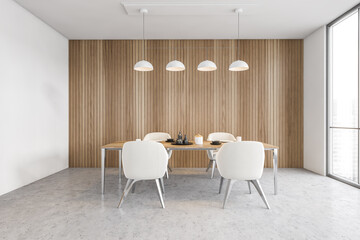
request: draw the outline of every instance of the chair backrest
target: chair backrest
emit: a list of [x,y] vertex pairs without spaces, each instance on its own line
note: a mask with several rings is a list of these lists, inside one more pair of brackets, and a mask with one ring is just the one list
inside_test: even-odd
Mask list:
[[142,180],[155,179],[163,177],[167,168],[168,159],[168,155],[163,145],[159,143],[152,141],[134,141],[130,142],[126,142],[123,147],[122,154],[122,159],[124,172],[125,176],[129,179],[137,179]]
[[170,134],[162,132],[154,132],[146,134],[143,140],[144,141],[165,141],[170,138],[171,138]]
[[265,155],[264,151],[264,147],[261,142],[243,141],[241,142],[227,143],[222,146],[216,156],[216,162],[221,176],[227,179],[248,180],[255,180],[261,178],[263,172]]
[[210,141],[215,141],[213,140],[221,141],[232,142],[236,141],[236,139],[233,134],[222,132],[213,132],[215,133],[210,133],[208,136],[207,140]]

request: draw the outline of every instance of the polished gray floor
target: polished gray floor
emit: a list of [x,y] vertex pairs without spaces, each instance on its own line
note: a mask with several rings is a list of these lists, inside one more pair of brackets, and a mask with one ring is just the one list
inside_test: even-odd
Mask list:
[[[235,183],[225,210],[221,208],[224,194],[218,195],[219,177],[218,172],[215,179],[210,179],[203,169],[176,169],[165,182],[165,202],[166,208],[162,209],[157,195],[155,182],[150,181],[137,184],[135,193],[129,194],[120,210],[116,208],[121,192],[118,184],[117,169],[107,169],[106,192],[103,197],[100,193],[100,169],[68,169],[0,197],[0,239],[154,239],[360,239],[360,190],[329,178],[320,176],[302,169],[279,169],[279,195],[273,196],[272,169],[265,169],[261,183],[272,209],[268,211],[256,191],[249,195],[246,182]],[[122,189],[126,180],[123,175]]]

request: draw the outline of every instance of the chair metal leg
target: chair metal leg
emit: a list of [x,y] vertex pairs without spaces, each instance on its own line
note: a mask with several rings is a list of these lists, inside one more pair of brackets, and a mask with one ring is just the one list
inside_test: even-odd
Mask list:
[[135,193],[136,184],[134,183],[132,190],[132,193]]
[[171,173],[173,171],[168,165],[168,169]]
[[160,182],[160,180],[158,179],[155,180],[157,186],[159,198],[163,209],[164,207],[165,209],[165,207],[161,191]]
[[250,181],[247,181],[248,184],[249,194],[251,194],[251,188]]
[[222,186],[224,179],[221,175],[219,190],[219,194],[221,194]]
[[121,187],[121,183],[122,171],[122,165],[121,167],[122,163],[122,150],[119,150],[119,184]]
[[260,184],[259,180],[251,180],[252,183],[255,187],[261,197],[265,204],[268,209],[270,209],[270,207],[268,203],[265,195]]
[[128,194],[132,186],[135,184],[136,180],[130,179],[128,179],[128,180],[125,187],[121,198],[118,205],[118,208],[120,208],[125,198]]
[[275,148],[273,151],[273,165],[274,181],[274,194],[277,195],[277,188],[278,190],[277,181],[277,177],[278,161],[278,149]]
[[168,155],[168,159],[169,161],[172,155],[172,150],[167,150]]
[[223,204],[223,208],[225,208],[226,203],[229,197],[232,187],[236,180],[230,179],[228,181],[228,185],[226,191],[224,200]]
[[206,171],[207,173],[209,169],[210,169],[212,161],[210,159],[209,162],[208,167],[207,167]]
[[125,186],[124,191],[124,192],[127,191],[127,190],[129,186],[133,180],[132,179],[128,179]]
[[165,173],[166,174],[166,178],[169,179],[169,174],[167,169]]
[[214,172],[216,167],[216,161],[215,160],[211,160],[213,161],[212,163],[212,167],[211,180],[214,176]]
[[163,178],[160,178],[160,181],[162,189],[162,193],[165,194],[165,191]]

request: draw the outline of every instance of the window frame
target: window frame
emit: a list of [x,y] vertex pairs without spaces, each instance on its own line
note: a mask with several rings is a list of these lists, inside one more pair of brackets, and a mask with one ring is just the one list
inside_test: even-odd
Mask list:
[[[337,180],[358,188],[360,188],[360,4],[358,4],[328,24],[326,26],[326,91],[326,141],[326,176]],[[358,128],[352,128],[358,130],[358,181],[357,183],[348,179],[342,177],[331,173],[331,159],[330,155],[331,145],[330,132],[331,110],[330,106],[331,92],[332,70],[332,60],[331,56],[332,50],[332,44],[331,39],[332,27],[340,23],[356,12],[358,12]]]

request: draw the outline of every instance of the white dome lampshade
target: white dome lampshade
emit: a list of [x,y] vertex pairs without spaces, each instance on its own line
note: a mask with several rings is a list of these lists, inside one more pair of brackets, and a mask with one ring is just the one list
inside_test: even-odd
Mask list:
[[145,72],[146,71],[152,71],[153,69],[153,65],[149,62],[145,60],[140,60],[142,61],[137,62],[134,67],[134,70],[139,71]]
[[232,71],[244,71],[249,69],[249,67],[247,63],[243,61],[239,60],[236,60],[238,61],[234,61],[229,67],[229,70]]
[[185,70],[185,66],[182,62],[175,60],[170,62],[169,62],[166,67],[166,70],[169,71],[183,71]]
[[215,71],[217,68],[216,64],[213,62],[208,60],[204,60],[206,61],[201,62],[198,66],[197,70],[200,71]]

